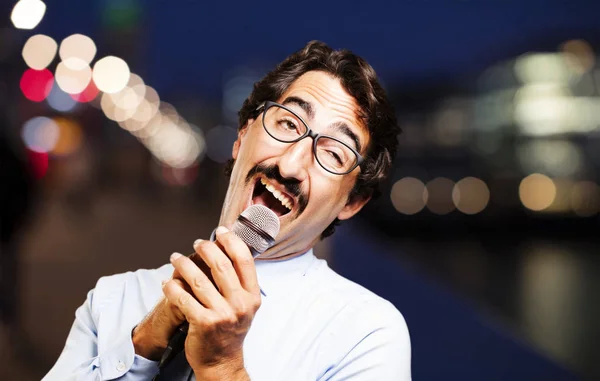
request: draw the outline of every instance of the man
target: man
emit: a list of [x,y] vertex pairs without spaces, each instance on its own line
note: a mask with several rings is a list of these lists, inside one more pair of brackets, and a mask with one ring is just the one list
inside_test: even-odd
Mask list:
[[[336,224],[355,215],[378,190],[378,185],[388,172],[397,147],[398,128],[393,110],[371,67],[362,59],[345,50],[334,51],[321,42],[312,42],[288,58],[258,83],[240,111],[240,129],[232,150],[233,161],[229,167],[230,181],[214,242],[197,240],[194,244],[195,256],[189,257],[174,253],[170,264],[155,270],[144,270],[102,278],[76,313],[76,318],[62,354],[44,380],[87,379],[150,380],[158,373],[158,361],[178,326],[187,320],[189,329],[180,363],[184,370],[167,375],[168,367],[175,367],[175,360],[160,372],[160,379],[243,380],[410,380],[410,340],[404,319],[392,304],[334,273],[325,262],[314,257],[311,249],[318,240],[331,234]],[[281,228],[273,246],[255,260],[244,243],[229,230],[240,213],[252,204],[264,204],[279,216]]]

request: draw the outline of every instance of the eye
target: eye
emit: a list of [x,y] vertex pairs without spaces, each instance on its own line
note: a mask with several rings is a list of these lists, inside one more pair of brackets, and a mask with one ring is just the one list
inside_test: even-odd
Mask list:
[[335,152],[330,150],[326,152],[330,155],[335,159],[337,163],[341,166],[343,162],[342,158]]
[[296,124],[293,120],[287,119],[280,119],[278,123],[280,127],[289,131],[297,131],[298,129]]

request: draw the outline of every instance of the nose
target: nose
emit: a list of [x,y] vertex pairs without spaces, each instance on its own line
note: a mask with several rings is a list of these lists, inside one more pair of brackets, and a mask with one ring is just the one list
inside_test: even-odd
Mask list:
[[302,182],[306,178],[308,169],[312,163],[314,156],[312,153],[312,139],[306,138],[297,142],[289,144],[289,145],[279,160],[279,167],[281,175],[285,178],[294,178]]

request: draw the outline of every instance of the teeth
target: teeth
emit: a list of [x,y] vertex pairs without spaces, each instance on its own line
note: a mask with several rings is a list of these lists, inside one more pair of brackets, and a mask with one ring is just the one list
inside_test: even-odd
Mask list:
[[291,210],[292,206],[292,201],[288,199],[285,195],[266,182],[262,177],[260,180],[263,185],[265,186],[268,191],[272,193],[275,198],[279,200],[282,204],[284,206],[288,209]]

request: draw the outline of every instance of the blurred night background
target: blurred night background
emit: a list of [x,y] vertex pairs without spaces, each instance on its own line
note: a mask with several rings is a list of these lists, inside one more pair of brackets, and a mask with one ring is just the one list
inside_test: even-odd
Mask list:
[[404,131],[394,169],[380,199],[318,246],[316,254],[327,259],[335,270],[393,302],[404,315],[412,337],[414,380],[555,380],[600,379],[600,267],[598,238],[600,197],[600,1],[407,0],[392,2],[213,2],[186,0],[3,1],[0,10],[0,50],[1,316],[2,380],[39,380],[58,358],[78,307],[100,276],[163,265],[173,251],[191,252],[194,239],[208,236],[217,222],[228,181],[222,172],[236,134],[238,110],[254,83],[288,55],[315,39],[356,52],[372,64],[393,100]]

